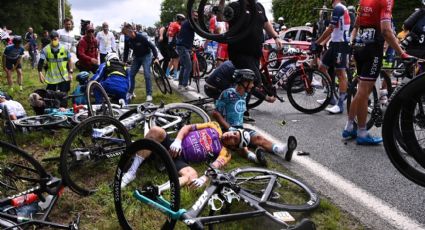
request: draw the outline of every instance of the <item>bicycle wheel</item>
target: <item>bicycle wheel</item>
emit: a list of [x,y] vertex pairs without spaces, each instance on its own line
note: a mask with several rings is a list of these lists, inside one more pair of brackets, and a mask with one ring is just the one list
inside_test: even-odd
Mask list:
[[[279,58],[278,57],[278,54],[276,49],[272,49],[269,51],[268,60],[269,61],[275,59]],[[280,63],[276,60],[277,61],[273,61],[269,62],[268,67],[269,68],[274,69],[278,68]]]
[[86,87],[87,105],[89,113],[89,116],[102,115],[107,115],[112,117],[113,115],[112,111],[112,107],[108,96],[101,84],[96,81],[90,81]]
[[166,83],[164,79],[166,78],[165,75],[165,74],[159,64],[155,63],[152,63],[151,67],[152,71],[151,71],[154,78],[156,84],[158,88],[162,94],[166,94],[167,92],[167,88]]
[[193,78],[193,82],[195,83],[196,87],[198,93],[200,93],[200,77],[197,76]]
[[49,178],[51,177],[44,169],[37,160],[36,160],[29,154],[16,146],[10,144],[2,141],[0,141],[0,210],[2,209],[2,205],[8,205],[7,201],[13,196],[21,193],[28,194],[30,189],[38,186],[42,187],[42,179]]
[[247,195],[253,199],[258,201],[263,200],[264,202],[261,206],[263,207],[289,211],[308,211],[317,208],[320,202],[319,195],[306,185],[298,180],[290,177],[279,172],[261,168],[250,168],[235,169],[229,173],[234,176],[243,193]]
[[[169,218],[152,206],[140,200],[135,197],[136,192],[139,192],[156,203],[161,202],[164,206],[164,201],[169,204],[169,208],[173,211],[178,211],[180,206],[180,189],[177,170],[166,149],[158,143],[152,140],[146,139],[140,139],[129,146],[125,152],[120,158],[114,179],[114,198],[115,210],[120,224],[123,229],[173,229],[177,220]],[[134,180],[125,187],[121,189],[121,182],[124,175],[132,165],[136,153],[150,151],[151,157],[155,157],[155,161],[161,163],[165,166],[165,170],[160,172],[156,171],[153,161],[147,162],[143,162],[138,169]],[[168,184],[168,189],[164,188]]]
[[[261,74],[261,85],[257,86],[255,86],[247,98],[246,101],[247,108],[248,110],[256,107],[260,105],[264,100],[264,98],[260,98],[256,96],[257,94],[260,95],[267,95],[272,89],[271,90],[272,86],[268,83],[270,82],[266,79],[266,77],[263,73],[259,73]],[[256,93],[252,93],[255,89]]]
[[[313,69],[304,67],[304,73],[302,69],[298,69],[294,74],[289,77],[287,84],[287,94],[289,101],[293,107],[299,111],[304,113],[311,114],[319,112],[326,108],[330,100],[332,95],[331,84],[328,79],[323,73],[318,70]],[[325,101],[321,104],[317,102],[323,100]],[[300,88],[302,89],[300,92]]]
[[[75,114],[71,117],[71,120],[74,125],[81,123],[81,122],[89,117],[89,113],[88,110],[83,110]],[[119,118],[123,113],[124,112],[120,109],[112,108],[113,117],[115,118]]]
[[95,192],[101,185],[108,185],[113,179],[113,170],[118,162],[118,158],[124,151],[127,145],[131,144],[131,139],[125,127],[117,120],[108,116],[94,116],[83,121],[78,125],[74,127],[62,147],[60,158],[60,170],[62,177],[67,185],[75,192],[81,195],[89,195]]
[[[419,77],[412,80],[398,91],[397,94],[393,96],[387,108],[384,119],[382,130],[383,143],[387,154],[391,162],[397,169],[400,173],[413,182],[425,187],[425,170],[423,158],[423,146],[419,143],[420,139],[418,139],[423,131],[417,119],[419,105],[417,100],[419,95],[423,95],[423,87],[425,84],[425,79]],[[394,135],[394,128],[399,122],[402,134],[402,139],[407,146],[407,153],[401,149],[398,143],[400,139]],[[416,126],[421,129],[416,130]]]
[[[176,133],[185,125],[190,124],[203,123],[211,121],[209,116],[205,112],[205,111],[200,108],[190,104],[184,103],[172,103],[165,106],[165,107],[156,111],[158,112],[150,118],[149,123],[149,127],[158,126],[164,128],[169,134]],[[176,123],[177,118],[182,120]],[[159,115],[160,113],[164,115]]]
[[44,115],[26,117],[13,121],[16,126],[31,128],[29,127],[35,127],[33,128],[40,127],[47,127],[57,125],[64,122],[68,120],[67,116],[63,115],[53,115],[48,114]]
[[[207,71],[208,66],[206,65],[208,65],[206,60],[204,56],[198,53],[195,55],[197,55],[199,70],[199,78],[203,78],[205,75]],[[199,94],[199,89],[198,92]]]
[[[382,112],[381,108],[379,104],[378,92],[374,86],[368,100],[368,111],[366,123],[366,127],[368,130],[374,126],[375,122],[374,118],[379,119],[378,117],[382,117]],[[356,77],[350,85],[349,85],[347,93],[347,111],[348,113],[350,108],[351,104],[351,103],[357,92],[358,83],[358,79]],[[357,127],[357,121],[356,119],[355,124]],[[376,104],[377,106],[374,105]]]

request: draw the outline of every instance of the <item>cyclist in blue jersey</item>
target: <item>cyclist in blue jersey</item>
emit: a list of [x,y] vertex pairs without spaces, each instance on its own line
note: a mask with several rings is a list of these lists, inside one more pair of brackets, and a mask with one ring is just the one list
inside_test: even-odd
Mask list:
[[[247,147],[250,143],[257,144],[258,138],[251,139],[250,133],[246,130],[240,129],[224,132],[222,130],[217,122],[208,122],[199,124],[187,125],[181,128],[174,140],[169,137],[165,130],[159,127],[152,127],[144,138],[149,138],[159,142],[167,149],[174,160],[175,165],[180,176],[179,180],[181,185],[187,185],[193,188],[202,187],[208,179],[206,176],[198,177],[197,171],[188,165],[191,163],[206,162],[211,154],[216,158],[211,165],[215,168],[222,168],[227,165],[231,158],[230,150],[235,150]],[[124,187],[136,178],[136,174],[137,170],[144,160],[148,158],[151,153],[147,151],[140,151],[135,157],[129,169],[123,176],[121,186]],[[296,146],[295,142],[295,146],[291,146],[287,151],[293,151]]]
[[6,47],[3,54],[2,59],[3,68],[6,73],[9,87],[13,90],[12,86],[13,84],[12,73],[15,69],[16,70],[18,78],[18,84],[20,88],[21,91],[22,89],[22,83],[23,83],[21,60],[22,62],[22,57],[24,53],[24,49],[22,46],[22,37],[20,36],[15,36],[12,41],[13,41],[13,44]]

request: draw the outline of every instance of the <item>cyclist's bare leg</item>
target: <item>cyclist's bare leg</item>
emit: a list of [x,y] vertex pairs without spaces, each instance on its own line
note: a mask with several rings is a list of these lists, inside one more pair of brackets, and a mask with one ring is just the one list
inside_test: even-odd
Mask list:
[[180,186],[183,186],[188,184],[188,182],[192,181],[198,178],[198,175],[195,169],[189,166],[182,168],[179,172],[179,176],[180,174],[179,180]]
[[22,69],[18,68],[20,69],[15,70],[17,71],[17,81],[19,86],[22,86],[23,80],[23,76]]
[[12,71],[7,69],[6,70],[7,81],[10,88],[11,86],[12,88],[13,82],[12,75]]
[[357,118],[359,127],[365,127],[366,125],[368,101],[369,96],[372,91],[374,85],[374,81],[364,81],[360,79],[359,78],[359,83],[357,92],[352,102],[349,113],[349,120],[353,121],[356,116]]
[[344,69],[336,69],[335,71],[337,76],[339,80],[339,92],[341,93],[345,93],[347,92],[348,84],[346,70]]

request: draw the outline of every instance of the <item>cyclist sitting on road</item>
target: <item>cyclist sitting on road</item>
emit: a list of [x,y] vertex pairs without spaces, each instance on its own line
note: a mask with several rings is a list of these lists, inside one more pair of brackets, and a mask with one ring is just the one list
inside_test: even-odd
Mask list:
[[[234,84],[232,75],[233,76],[235,68],[231,61],[225,61],[210,74],[206,79],[206,83],[204,86],[204,91],[206,95],[217,100],[220,95],[222,91],[233,86]],[[263,95],[261,92],[257,92],[254,87],[252,94],[259,98],[264,97],[267,102],[272,103],[275,101],[275,97],[267,95]]]
[[14,120],[22,118],[27,116],[26,112],[21,103],[18,102],[10,99],[11,98],[7,99],[7,95],[3,92],[0,91],[0,109],[3,110],[6,105],[10,120]]
[[[328,72],[329,68],[335,68],[335,72],[339,80],[339,93],[340,95],[337,103],[331,103],[335,106],[325,109],[332,114],[341,114],[344,110],[344,102],[347,96],[347,75],[346,71],[349,53],[350,53],[349,40],[350,18],[347,8],[341,2],[341,0],[333,0],[332,3],[334,9],[332,13],[332,19],[329,26],[317,40],[316,43],[320,45],[328,40],[330,36],[331,41],[328,49],[323,56],[319,68],[321,72],[325,73],[328,78],[330,78]],[[324,101],[318,99],[318,103],[323,103]]]
[[[213,111],[212,115],[217,122],[219,123],[223,130],[234,130],[238,128],[243,128],[243,116],[246,109],[246,97],[253,87],[254,83],[255,74],[252,70],[246,69],[235,70],[233,77],[236,86],[224,90],[216,102],[216,110]],[[262,141],[258,141],[260,148],[256,149],[255,153],[249,151],[247,147],[238,150],[238,153],[249,158],[247,159],[261,165],[266,166],[267,162],[265,158],[265,150],[277,154],[281,154],[287,161],[291,161],[292,155],[283,155],[286,153],[288,145],[296,145],[296,140],[294,137],[290,137],[286,146],[283,146],[271,143],[270,141],[260,136],[253,130],[249,130],[252,139],[259,139]],[[257,146],[249,146],[253,148]],[[292,154],[291,150],[290,154]]]
[[13,40],[13,45],[10,45],[5,48],[2,58],[2,62],[4,71],[6,72],[8,84],[12,91],[13,90],[12,86],[13,84],[12,73],[15,69],[16,70],[18,78],[18,83],[21,91],[22,89],[22,82],[23,84],[22,77],[22,68],[21,64],[22,60],[22,57],[24,53],[24,49],[22,46],[22,37],[20,36],[14,36]]
[[[223,132],[218,123],[214,122],[207,122],[207,123],[187,125],[181,128],[174,140],[169,137],[165,130],[159,127],[152,127],[144,138],[149,138],[159,142],[167,149],[174,160],[177,170],[180,176],[179,180],[181,185],[187,185],[193,188],[202,187],[208,179],[206,176],[198,177],[197,172],[188,164],[207,161],[210,154],[217,158],[211,165],[215,168],[222,168],[227,165],[231,158],[230,150],[234,150],[246,147],[250,144],[259,144],[260,138],[255,138],[251,139],[250,133],[242,129],[238,129],[233,131]],[[136,178],[136,173],[138,168],[145,159],[149,157],[151,153],[147,151],[141,151],[135,156],[132,164],[128,171],[123,175],[121,187],[124,187]],[[286,154],[293,151],[296,147],[296,143],[288,149]]]
[[128,99],[126,96],[129,91],[131,82],[130,79],[130,74],[126,67],[124,63],[120,61],[118,55],[115,53],[108,53],[105,58],[105,62],[100,65],[97,71],[90,80],[98,81],[106,91],[108,95],[112,96],[113,101],[117,102],[121,99],[125,100],[126,104]]

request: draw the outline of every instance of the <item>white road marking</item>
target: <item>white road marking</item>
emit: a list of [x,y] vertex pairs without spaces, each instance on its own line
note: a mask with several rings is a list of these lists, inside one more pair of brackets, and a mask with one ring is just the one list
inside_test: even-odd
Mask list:
[[[301,157],[294,154],[292,161],[302,166],[302,167],[323,180],[326,181],[337,190],[358,202],[363,206],[383,219],[397,229],[425,229],[425,227],[415,220],[410,218],[396,208],[388,204],[384,201],[376,197],[365,190],[360,188],[350,181],[342,177],[328,168],[313,160],[307,157]],[[252,125],[246,124],[243,126],[254,130],[268,139],[275,143],[284,144],[261,129]]]

